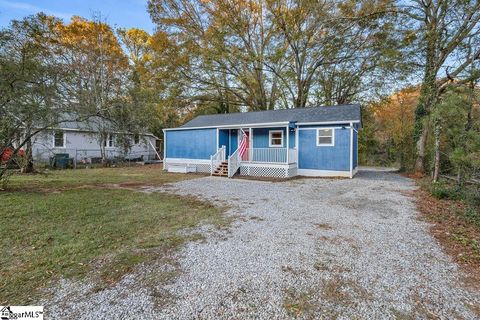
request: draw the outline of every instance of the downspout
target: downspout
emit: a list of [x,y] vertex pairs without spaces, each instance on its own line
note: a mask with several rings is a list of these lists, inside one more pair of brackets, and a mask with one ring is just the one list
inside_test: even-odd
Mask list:
[[354,123],[350,122],[350,178],[353,178],[353,124]]

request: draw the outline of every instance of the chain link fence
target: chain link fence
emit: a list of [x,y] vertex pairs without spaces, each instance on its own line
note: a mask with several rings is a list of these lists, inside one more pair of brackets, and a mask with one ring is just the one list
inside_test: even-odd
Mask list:
[[127,153],[119,151],[120,150],[105,148],[103,157],[100,149],[88,149],[66,148],[60,149],[37,149],[34,153],[34,161],[37,166],[47,166],[53,168],[74,168],[110,165],[126,165],[138,163],[155,163],[160,162],[156,150],[150,148],[149,150],[131,151]]

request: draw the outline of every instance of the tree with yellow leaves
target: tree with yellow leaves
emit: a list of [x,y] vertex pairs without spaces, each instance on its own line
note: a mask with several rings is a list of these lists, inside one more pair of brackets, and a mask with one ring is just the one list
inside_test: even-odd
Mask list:
[[[384,101],[377,103],[372,106],[375,121],[375,125],[377,130],[376,137],[381,143],[381,148],[386,149],[390,143],[401,170],[412,169],[415,155],[415,149],[413,137],[415,110],[419,95],[419,89],[416,87],[408,87],[390,96]],[[390,153],[389,149],[386,154]]]

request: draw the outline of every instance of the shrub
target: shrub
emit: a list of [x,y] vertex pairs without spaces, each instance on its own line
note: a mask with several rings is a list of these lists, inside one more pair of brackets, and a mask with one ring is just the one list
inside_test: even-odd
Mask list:
[[430,188],[430,192],[435,198],[440,199],[446,199],[457,200],[461,198],[462,198],[462,192],[458,189],[444,182],[436,182],[438,183],[433,183]]
[[464,213],[468,220],[472,222],[474,224],[480,227],[480,213],[477,206],[468,205],[466,209],[465,207]]

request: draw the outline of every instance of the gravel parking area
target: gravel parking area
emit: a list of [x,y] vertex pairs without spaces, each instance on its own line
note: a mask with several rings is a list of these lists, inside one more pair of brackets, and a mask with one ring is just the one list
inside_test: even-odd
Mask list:
[[[392,172],[359,172],[355,179],[298,179],[277,183],[208,177],[185,181],[149,192],[171,191],[181,194],[194,195],[230,206],[229,214],[237,217],[229,230],[212,230],[207,227],[197,230],[206,236],[206,240],[189,243],[175,258],[179,262],[168,265],[163,261],[154,266],[142,267],[110,289],[94,292],[85,284],[64,283],[47,306],[53,317],[72,318],[209,319],[228,318],[242,319],[329,318],[402,318],[455,318],[474,319],[479,317],[480,293],[471,291],[464,286],[461,273],[428,232],[428,225],[418,220],[413,199],[401,192],[416,189],[412,181]],[[155,285],[155,277],[172,270],[179,271],[178,276],[167,284]]]

